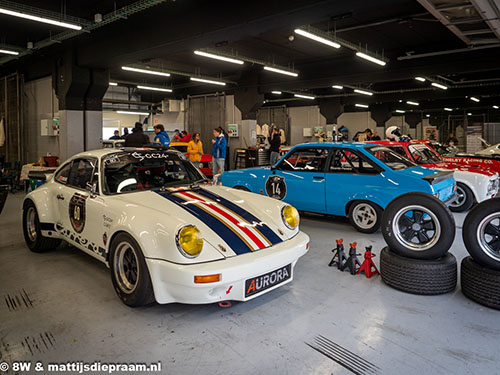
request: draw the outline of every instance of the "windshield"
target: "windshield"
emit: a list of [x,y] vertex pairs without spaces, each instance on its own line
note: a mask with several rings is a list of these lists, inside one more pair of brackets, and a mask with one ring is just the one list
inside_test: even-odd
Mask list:
[[112,194],[181,186],[194,184],[206,180],[203,176],[183,154],[172,152],[150,151],[136,151],[132,152],[119,152],[103,157],[103,174],[104,192],[108,194]]
[[431,149],[424,145],[409,145],[408,149],[413,158],[416,163],[421,164],[433,164],[441,161],[437,155]]
[[174,149],[181,152],[186,153],[187,151],[187,146],[181,145],[173,145],[175,146],[170,146],[171,149]]
[[414,163],[403,157],[386,147],[380,146],[371,146],[369,147],[364,147],[367,151],[389,167],[394,170],[400,170],[416,166]]

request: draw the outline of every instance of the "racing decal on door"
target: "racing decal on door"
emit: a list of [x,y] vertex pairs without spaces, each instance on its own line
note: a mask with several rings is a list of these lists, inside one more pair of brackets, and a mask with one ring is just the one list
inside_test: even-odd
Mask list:
[[77,193],[75,193],[71,199],[69,203],[69,216],[72,226],[77,233],[81,233],[85,227],[86,211],[86,200],[88,196]]
[[282,200],[286,197],[287,189],[284,177],[275,175],[273,175],[268,177],[265,186],[266,192],[268,196],[277,199]]

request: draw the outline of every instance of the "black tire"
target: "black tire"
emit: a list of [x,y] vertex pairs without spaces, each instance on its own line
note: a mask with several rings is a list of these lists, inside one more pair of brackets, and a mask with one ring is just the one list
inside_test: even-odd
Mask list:
[[449,209],[453,212],[462,212],[470,210],[474,204],[475,198],[474,200],[474,195],[470,188],[461,182],[457,182],[457,190],[456,194],[457,194],[456,202],[450,204]]
[[34,204],[31,200],[25,200],[23,207],[23,232],[26,244],[32,252],[39,253],[54,249],[60,244],[61,240],[56,238],[44,237],[42,234],[37,210]]
[[482,305],[495,309],[500,310],[500,271],[491,269],[484,267],[478,263],[471,257],[465,257],[461,263],[461,286],[463,294],[470,299]]
[[127,305],[133,307],[137,307],[149,304],[154,302],[154,294],[149,272],[142,252],[137,242],[129,235],[125,233],[120,233],[113,239],[110,249],[109,263],[112,282],[115,290],[120,299]]
[[377,205],[372,202],[361,200],[359,200],[352,203],[349,208],[348,217],[351,224],[357,231],[364,233],[373,233],[377,231],[380,227],[382,216],[382,209]]
[[237,185],[239,186],[235,186],[234,189],[236,189],[249,192],[251,191],[247,188],[243,186]]
[[386,208],[382,216],[382,223],[381,227],[384,238],[392,251],[402,256],[418,259],[435,259],[444,256],[451,246],[455,236],[455,222],[452,213],[440,200],[428,194],[422,193],[407,193],[392,200]]
[[446,253],[443,257],[433,260],[421,260],[403,257],[394,253],[386,247],[381,251],[380,258],[380,272],[382,280],[388,285],[398,290],[412,294],[423,295],[437,295],[451,292],[455,290],[457,282],[457,264],[456,259],[451,253]]
[[465,219],[462,232],[463,240],[467,250],[474,260],[483,266],[497,270],[500,270],[500,198],[490,199],[479,204],[472,210],[468,214]]

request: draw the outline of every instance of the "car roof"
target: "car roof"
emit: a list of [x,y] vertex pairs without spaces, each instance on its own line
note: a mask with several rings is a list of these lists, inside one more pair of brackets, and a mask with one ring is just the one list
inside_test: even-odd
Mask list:
[[299,144],[293,147],[332,147],[337,146],[335,147],[356,148],[364,148],[365,146],[370,145],[370,144],[363,142],[310,142],[312,143],[307,143]]
[[93,150],[89,151],[85,151],[74,155],[67,159],[83,158],[92,157],[97,158],[101,158],[107,155],[122,151],[127,152],[139,151],[146,152],[168,152],[175,153],[179,152],[175,150],[161,149],[150,148],[144,147],[146,148],[124,147],[118,148],[109,148]]

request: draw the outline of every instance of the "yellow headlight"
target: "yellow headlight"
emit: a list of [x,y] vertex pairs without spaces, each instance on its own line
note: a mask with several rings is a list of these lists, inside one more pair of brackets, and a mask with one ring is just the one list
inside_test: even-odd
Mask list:
[[298,212],[296,208],[290,205],[286,205],[282,210],[282,215],[283,221],[288,228],[293,229],[297,228],[299,224],[300,220],[300,217]]
[[201,235],[199,230],[193,225],[187,225],[180,229],[176,237],[176,241],[179,249],[183,255],[189,258],[193,258],[197,256],[201,253],[203,246],[204,241]]

